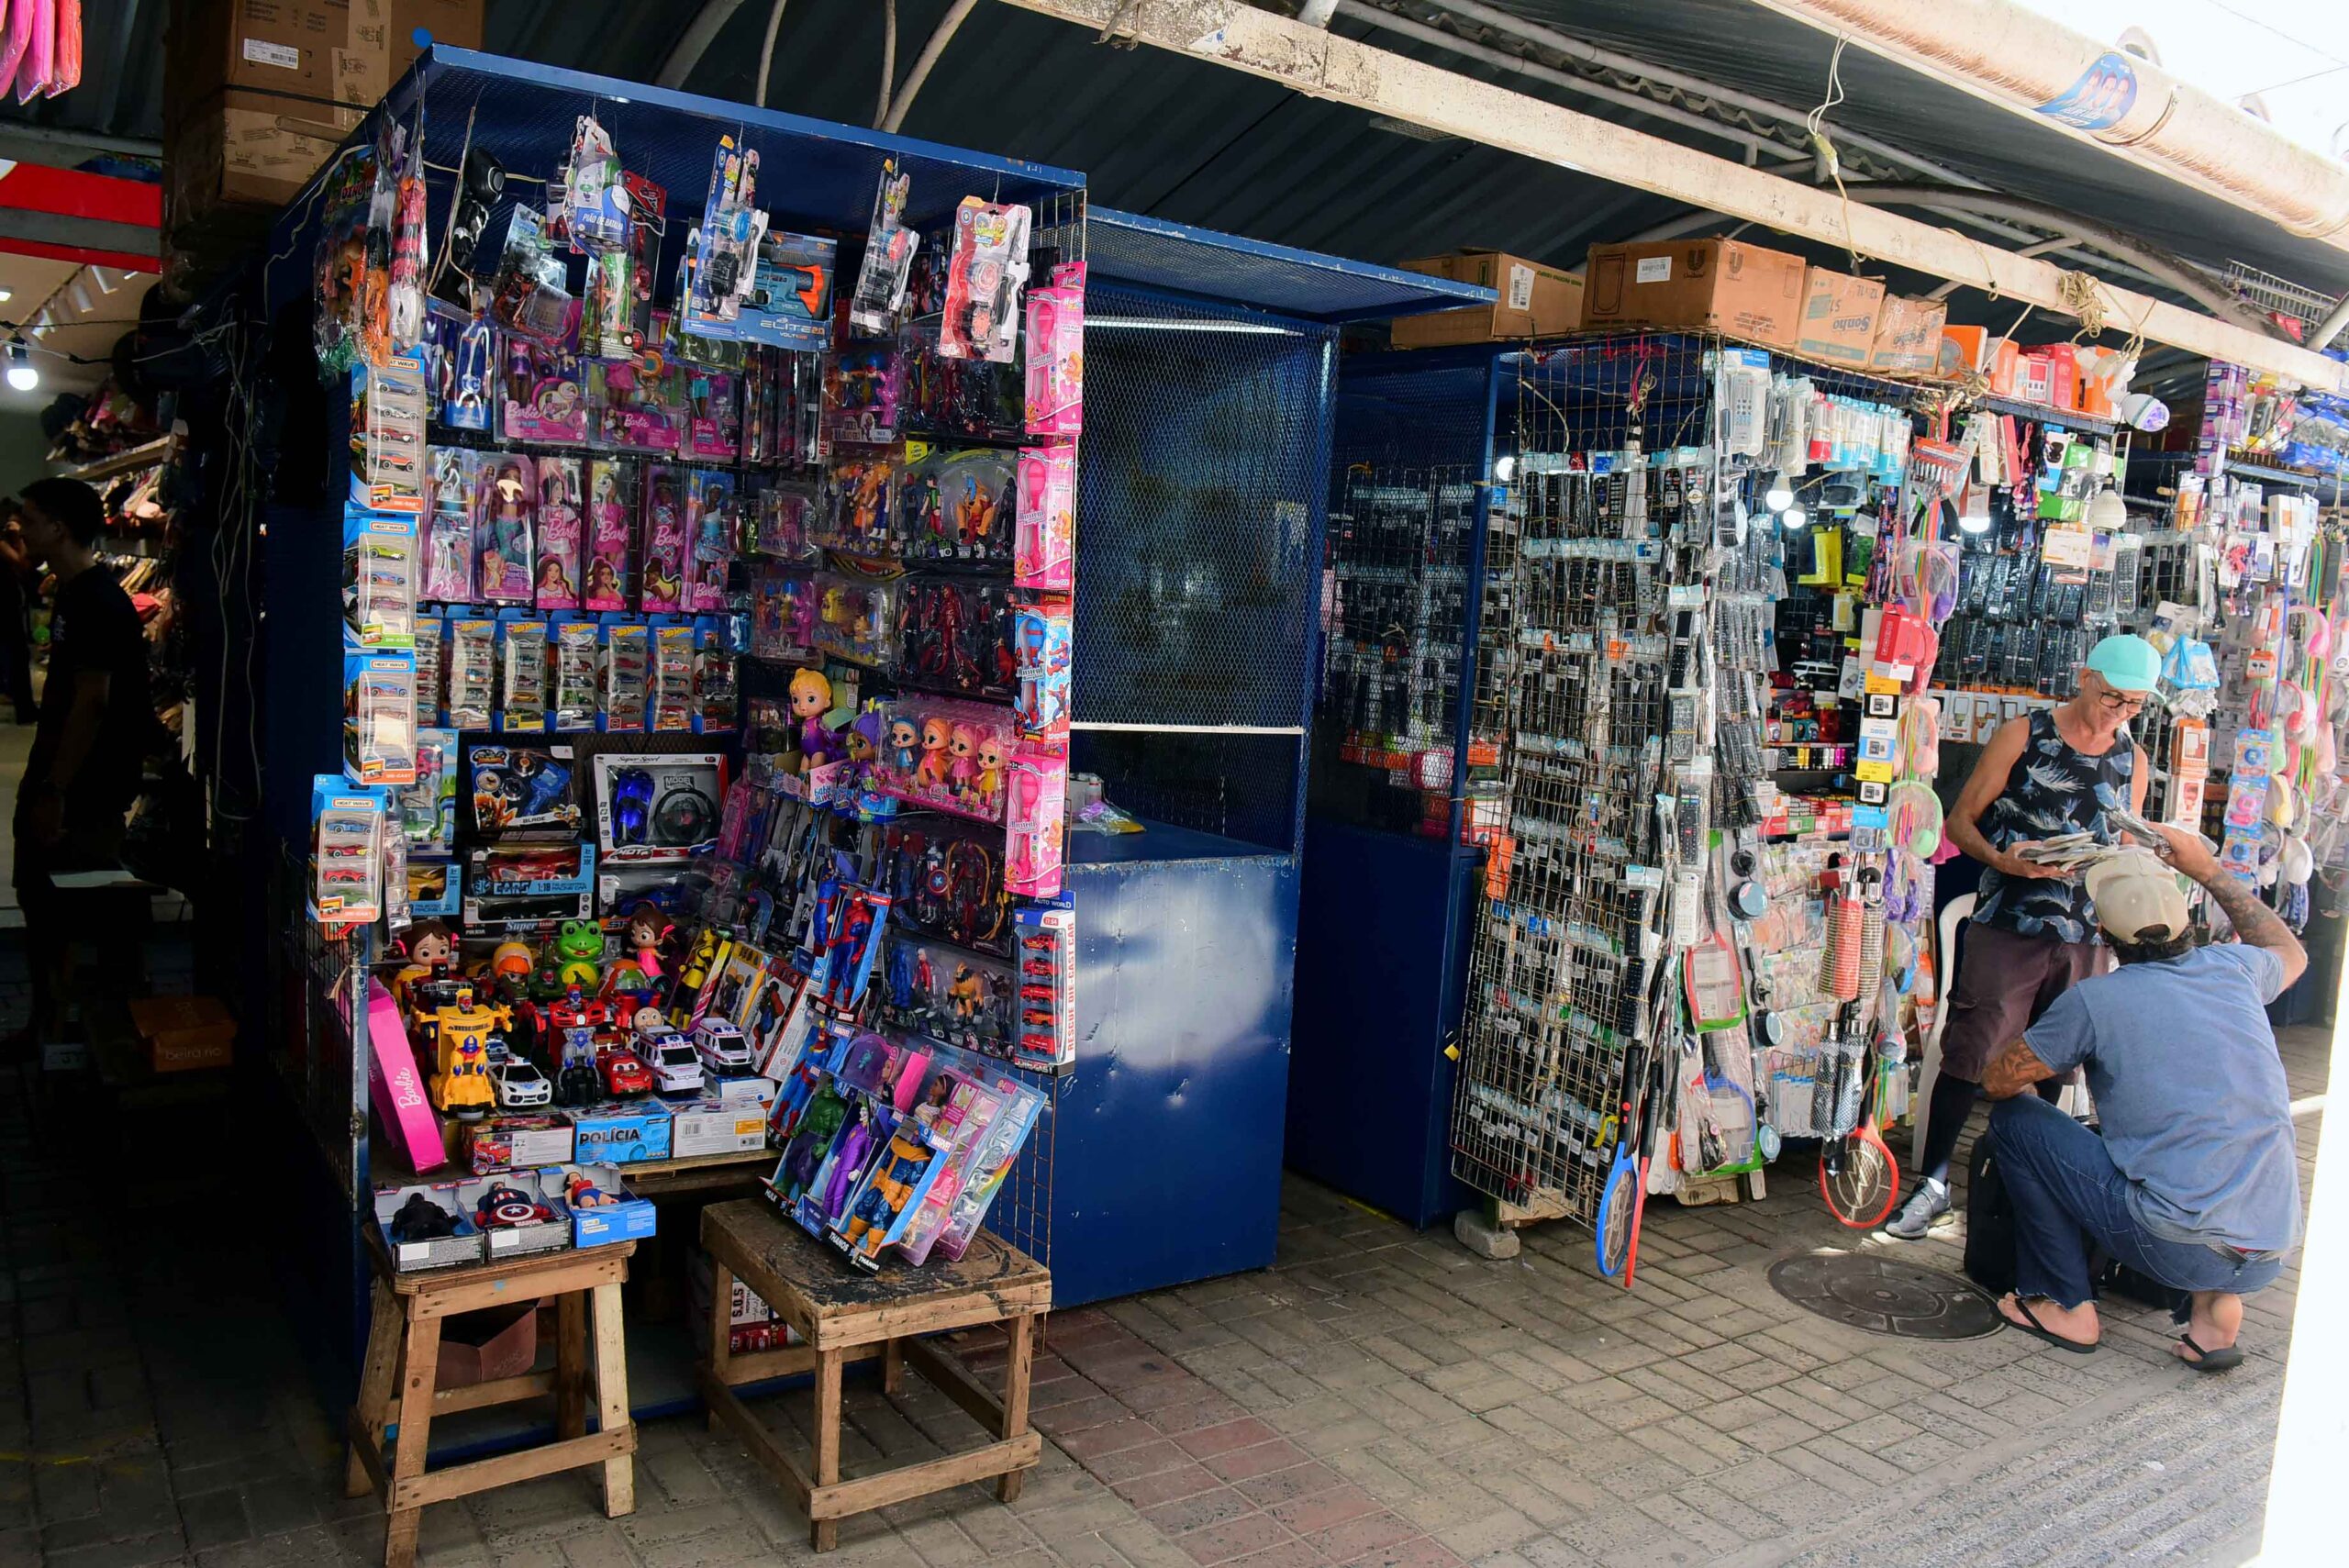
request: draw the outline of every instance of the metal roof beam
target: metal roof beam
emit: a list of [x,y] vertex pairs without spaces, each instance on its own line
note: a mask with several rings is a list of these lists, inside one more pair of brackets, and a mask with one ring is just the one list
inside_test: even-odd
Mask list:
[[2343,387],[2345,367],[2297,346],[2030,258],[1987,247],[1949,230],[1918,222],[1556,105],[1297,23],[1291,17],[1224,0],[1011,0],[1020,7],[1272,80],[1307,95],[1331,100],[1738,217],[1780,231],[1854,249],[1863,255],[2016,298],[2069,317],[2078,313],[2065,295],[2066,277],[2084,279],[2112,328],[2328,389]]
[[2151,61],[2132,55],[2007,0],[1756,0],[1760,5],[1924,74],[1958,87],[1979,99],[2257,215],[2295,235],[2349,251],[2349,166],[2296,142],[2263,120],[2179,79]]

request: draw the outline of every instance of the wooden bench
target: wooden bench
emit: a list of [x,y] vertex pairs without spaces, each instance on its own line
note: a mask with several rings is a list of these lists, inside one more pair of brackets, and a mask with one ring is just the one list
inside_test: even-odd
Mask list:
[[[621,1296],[634,1241],[554,1252],[502,1263],[406,1274],[395,1273],[379,1230],[370,1225],[365,1237],[374,1275],[373,1316],[359,1397],[348,1419],[347,1496],[362,1496],[372,1487],[384,1501],[388,1516],[384,1568],[411,1568],[423,1506],[565,1470],[600,1463],[606,1515],[618,1518],[634,1511],[632,1454],[638,1443],[628,1400]],[[556,1367],[457,1389],[436,1387],[441,1322],[451,1314],[549,1299],[557,1301]],[[538,1446],[429,1472],[424,1468],[434,1416],[547,1396],[555,1398],[557,1440]],[[587,1391],[592,1368],[599,1430],[586,1433]],[[397,1424],[397,1441],[386,1448],[386,1427]],[[589,1354],[591,1298],[593,1354]]]
[[[990,1233],[981,1232],[962,1261],[865,1273],[761,1200],[738,1200],[704,1208],[701,1237],[715,1264],[708,1354],[698,1373],[712,1425],[729,1424],[809,1518],[812,1550],[824,1552],[837,1546],[839,1519],[985,1478],[997,1476],[997,1496],[1007,1503],[1019,1497],[1026,1470],[1041,1459],[1041,1437],[1029,1427],[1030,1381],[1037,1319],[1050,1308],[1051,1279],[1046,1268]],[[982,1447],[843,1481],[841,1476],[841,1379],[846,1362],[880,1359],[885,1393],[896,1394],[908,1362],[998,1439]],[[815,1376],[812,1474],[743,1404],[736,1386],[813,1370]],[[802,1338],[802,1345],[756,1352],[730,1352],[728,1303],[738,1277]],[[921,1337],[1000,1323],[1009,1340],[1002,1396],[993,1393],[943,1344]]]

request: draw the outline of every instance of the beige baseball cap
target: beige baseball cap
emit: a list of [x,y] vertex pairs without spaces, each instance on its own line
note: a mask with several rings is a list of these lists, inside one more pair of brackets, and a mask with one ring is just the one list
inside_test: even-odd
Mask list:
[[2188,924],[2188,901],[2177,873],[2150,850],[2132,847],[2119,851],[2087,869],[2083,879],[2101,929],[2113,940],[2128,943],[2167,940],[2185,933]]

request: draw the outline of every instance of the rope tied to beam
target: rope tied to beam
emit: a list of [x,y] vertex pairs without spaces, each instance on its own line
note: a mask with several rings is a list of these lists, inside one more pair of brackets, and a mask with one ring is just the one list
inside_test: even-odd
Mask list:
[[2105,300],[2095,279],[2082,271],[2065,268],[2058,276],[2058,295],[2066,312],[2075,316],[2082,324],[2074,339],[2076,343],[2083,338],[2099,336],[2107,328],[2109,315]]

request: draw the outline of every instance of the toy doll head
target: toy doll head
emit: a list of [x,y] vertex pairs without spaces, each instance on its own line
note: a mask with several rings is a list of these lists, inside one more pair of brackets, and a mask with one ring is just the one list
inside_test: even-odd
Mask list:
[[629,940],[631,946],[640,949],[658,945],[667,932],[667,923],[655,906],[650,904],[640,904],[630,914],[629,924]]
[[990,733],[979,742],[976,755],[978,764],[982,770],[990,773],[1000,772],[1006,762],[1003,740],[999,736]]
[[923,721],[921,731],[921,745],[926,751],[945,751],[951,743],[952,728],[943,718],[930,717]]
[[978,733],[971,725],[959,724],[952,727],[948,750],[958,762],[969,762],[974,757],[978,744]]
[[436,919],[417,922],[411,929],[408,940],[408,957],[411,963],[429,967],[450,964],[455,960],[456,952],[453,936],[446,925]]
[[794,716],[802,719],[819,717],[829,709],[832,704],[832,694],[829,682],[819,671],[803,667],[794,673],[789,684],[789,699]]
[[892,749],[909,751],[917,748],[920,741],[920,736],[911,720],[900,718],[891,722],[888,733],[888,743]]
[[501,508],[513,509],[519,507],[525,492],[524,484],[518,466],[510,462],[501,465],[494,484]]
[[614,567],[609,559],[598,558],[591,562],[588,580],[590,591],[597,595],[617,595],[618,587]]
[[542,591],[566,591],[569,585],[563,572],[562,560],[551,556],[540,562],[537,577],[536,587]]
[[483,550],[480,558],[480,567],[482,579],[484,584],[495,584],[502,581],[505,570],[502,555],[494,548]]

